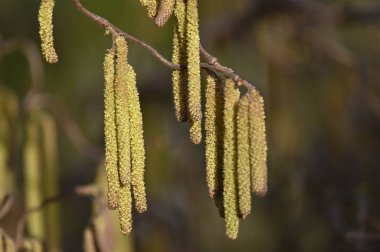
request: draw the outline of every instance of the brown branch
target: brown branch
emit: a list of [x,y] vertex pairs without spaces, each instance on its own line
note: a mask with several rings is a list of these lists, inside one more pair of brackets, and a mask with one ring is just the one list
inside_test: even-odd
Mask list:
[[[173,70],[177,70],[184,66],[178,65],[173,63],[167,59],[151,46],[139,39],[123,31],[119,28],[104,18],[95,14],[87,9],[81,4],[80,0],[71,0],[75,5],[79,11],[91,19],[96,23],[107,30],[112,33],[113,36],[122,35],[128,40],[133,42],[139,45],[147,50],[161,62],[168,67]],[[218,63],[217,58],[208,53],[201,45],[200,50],[201,55],[206,59],[208,63],[201,63],[201,68],[218,73],[226,77],[234,80],[237,84],[245,87],[249,90],[255,87],[247,81],[243,79],[238,75],[234,73],[232,69],[225,67]]]

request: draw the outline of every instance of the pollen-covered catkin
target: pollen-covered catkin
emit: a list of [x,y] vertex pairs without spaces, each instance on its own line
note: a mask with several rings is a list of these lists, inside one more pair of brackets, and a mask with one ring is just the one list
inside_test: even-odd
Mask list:
[[136,76],[134,70],[132,66],[128,65],[127,74],[127,89],[129,105],[130,123],[131,148],[132,168],[132,183],[133,193],[136,210],[140,213],[145,212],[147,209],[146,195],[145,188],[144,176],[145,170],[145,152],[143,134],[143,123],[141,110],[140,105],[139,96],[136,84]]
[[104,102],[105,110],[104,108],[105,153],[105,165],[107,178],[108,190],[107,196],[108,200],[108,208],[112,210],[116,209],[118,204],[119,177],[118,174],[118,159],[117,136],[115,120],[116,120],[115,95],[115,86],[114,79],[115,71],[114,67],[115,55],[114,50],[110,50],[110,51],[106,53],[103,65],[104,71],[105,86],[104,89]]
[[240,100],[238,104],[237,119],[237,173],[238,179],[239,213],[243,219],[250,214],[251,210],[251,179],[250,172],[249,149],[249,101],[247,96],[243,96]]
[[240,94],[239,90],[235,88],[234,80],[228,79],[226,81],[224,97],[224,162],[223,171],[224,179],[223,188],[224,210],[227,236],[232,239],[236,239],[238,234],[239,225],[238,202],[237,188],[236,167],[236,157],[237,159],[236,150],[236,109]]
[[41,0],[39,11],[38,19],[40,28],[39,31],[41,42],[42,52],[44,57],[46,61],[50,63],[54,63],[58,62],[58,57],[55,50],[54,46],[53,29],[53,11],[55,3],[55,0]]
[[205,139],[205,143],[206,151],[205,149],[206,161],[206,176],[209,194],[211,198],[214,198],[217,189],[218,179],[217,175],[218,161],[218,147],[217,138],[218,134],[216,113],[217,107],[217,81],[216,77],[209,75],[207,77],[206,95],[205,116],[205,133],[206,131]]
[[143,6],[147,8],[148,14],[148,15],[150,18],[154,18],[156,16],[157,12],[157,0],[140,0],[140,2]]
[[118,207],[119,215],[120,226],[122,234],[126,235],[130,233],[132,229],[132,201],[131,188],[131,184],[126,184],[128,185],[125,185],[120,188],[119,197],[119,203]]
[[175,0],[161,0],[160,5],[158,9],[157,14],[155,18],[155,24],[160,27],[163,27],[167,22],[171,16],[172,15],[175,3]]
[[128,66],[127,57],[128,49],[127,44],[124,37],[120,36],[116,38],[116,65],[115,88],[115,95],[117,139],[118,161],[119,179],[122,185],[128,185],[131,181],[131,168],[130,145],[130,123],[129,119],[130,115],[128,110],[129,102],[127,98],[127,83],[128,75],[127,70]]
[[186,26],[187,55],[188,77],[188,107],[190,123],[190,140],[195,144],[199,144],[202,139],[202,121],[201,98],[201,88],[200,65],[200,55],[199,51],[200,47],[199,34],[198,2],[199,0],[187,0],[186,13],[186,17],[187,21]]
[[251,168],[252,190],[255,193],[260,196],[264,196],[267,191],[267,147],[265,127],[265,121],[264,102],[262,97],[257,90],[252,90],[250,92],[249,119],[250,147],[250,164]]

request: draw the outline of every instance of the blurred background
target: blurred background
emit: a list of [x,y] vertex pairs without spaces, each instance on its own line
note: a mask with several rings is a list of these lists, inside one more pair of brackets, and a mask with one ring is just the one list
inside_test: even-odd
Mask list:
[[[143,114],[146,151],[146,180],[149,208],[147,213],[134,215],[133,233],[125,238],[118,235],[117,213],[103,209],[101,202],[104,197],[100,192],[105,190],[103,158],[103,82],[102,61],[107,48],[111,48],[111,41],[104,30],[77,11],[71,1],[57,1],[54,16],[54,36],[60,63],[49,65],[40,60],[37,15],[40,1],[0,0],[0,106],[4,113],[0,119],[0,196],[4,205],[0,214],[0,227],[14,240],[18,233],[17,228],[27,206],[37,206],[44,199],[62,193],[64,197],[40,211],[31,214],[30,219],[37,222],[41,219],[46,222],[44,227],[37,229],[27,225],[24,236],[42,241],[52,251],[83,251],[84,230],[98,218],[103,226],[114,222],[114,228],[99,235],[103,247],[116,251],[323,251],[380,251],[380,5],[378,0],[216,0],[200,1],[200,28],[202,45],[224,65],[232,68],[241,76],[254,84],[265,97],[269,151],[269,191],[265,198],[253,197],[253,213],[242,222],[238,239],[232,242],[225,235],[224,222],[208,195],[205,177],[204,145],[191,145],[188,135],[188,125],[175,122],[171,85],[171,72],[144,49],[130,43],[129,60],[136,70]],[[107,19],[127,32],[149,43],[170,60],[173,20],[163,28],[156,28],[137,0],[83,1],[84,6]],[[82,195],[70,195],[70,191],[79,185],[84,186]],[[45,155],[43,168],[35,157]]]

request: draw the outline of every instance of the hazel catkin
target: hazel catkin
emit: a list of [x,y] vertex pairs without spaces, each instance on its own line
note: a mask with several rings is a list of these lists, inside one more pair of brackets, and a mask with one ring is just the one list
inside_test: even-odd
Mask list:
[[[174,26],[173,45],[173,51],[172,60],[174,64],[182,65],[186,64],[186,6],[183,0],[177,0],[175,6],[174,15],[175,13],[176,21]],[[188,120],[187,101],[187,89],[185,81],[186,72],[183,68],[178,70],[173,70],[172,75],[173,94],[174,102],[175,113],[177,121],[181,122],[185,122]]]
[[140,2],[143,6],[147,8],[148,14],[148,15],[150,18],[154,18],[156,16],[157,10],[157,0],[140,0]]
[[129,103],[127,96],[127,90],[128,74],[127,70],[128,66],[127,57],[128,49],[127,44],[124,37],[120,36],[116,38],[116,61],[115,90],[115,96],[116,116],[117,142],[118,162],[119,180],[122,185],[128,185],[131,181],[131,168],[130,145],[130,123],[129,119],[130,117],[128,109]]
[[42,53],[46,61],[50,63],[54,63],[58,62],[58,57],[55,50],[54,46],[53,29],[53,11],[55,3],[55,0],[41,0],[39,11],[38,19],[40,28],[39,27],[39,32],[41,41]]
[[264,196],[267,191],[267,147],[265,127],[265,119],[264,104],[262,96],[255,89],[249,92],[250,98],[249,113],[250,153],[251,178],[252,182],[252,191],[260,196]]
[[249,101],[247,96],[243,96],[240,100],[238,104],[237,119],[237,173],[238,181],[239,211],[240,215],[243,219],[250,214],[251,210],[251,183],[249,153],[249,121],[248,117],[249,113]]
[[122,234],[126,235],[130,233],[132,229],[132,201],[131,188],[131,184],[128,184],[121,187],[119,193],[119,198],[118,202],[119,202],[118,206],[119,216],[120,226]]
[[115,120],[116,120],[115,99],[115,85],[114,81],[115,69],[114,70],[115,53],[113,49],[106,53],[103,65],[104,71],[105,86],[104,87],[104,104],[105,108],[104,112],[105,150],[105,165],[107,178],[108,190],[107,194],[108,202],[108,208],[112,210],[116,209],[118,204],[119,177],[118,176],[118,159],[117,136]]
[[172,15],[175,3],[175,0],[161,0],[160,5],[158,9],[157,14],[155,18],[155,24],[160,27],[163,27],[167,22],[171,16]]
[[143,126],[142,115],[140,105],[139,96],[136,84],[136,76],[132,66],[128,65],[127,72],[127,89],[129,105],[130,123],[131,150],[132,168],[132,183],[133,193],[136,210],[140,213],[145,212],[147,209],[146,195],[145,188],[144,176],[145,170],[145,152],[143,134]]
[[186,27],[187,55],[188,89],[188,107],[190,124],[190,139],[192,143],[197,144],[201,143],[202,137],[202,121],[201,98],[201,88],[200,65],[200,55],[199,51],[200,47],[199,43],[199,31],[198,4],[198,0],[187,0],[186,11]]
[[238,204],[237,189],[236,166],[236,124],[235,120],[237,103],[239,99],[240,94],[239,90],[235,88],[235,84],[233,80],[227,79],[225,84],[224,99],[224,145],[223,174],[224,178],[223,187],[224,215],[225,215],[226,233],[229,238],[236,239],[238,234],[239,225]]

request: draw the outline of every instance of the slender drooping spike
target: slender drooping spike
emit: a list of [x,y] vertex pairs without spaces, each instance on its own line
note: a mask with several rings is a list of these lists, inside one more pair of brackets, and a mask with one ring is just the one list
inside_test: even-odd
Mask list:
[[54,63],[58,62],[58,57],[54,48],[53,27],[53,11],[55,3],[55,0],[41,0],[38,18],[39,23],[40,27],[39,32],[41,41],[42,51],[44,57],[46,61],[50,63]]
[[[41,171],[41,159],[39,145],[39,133],[37,121],[37,115],[33,113],[28,115],[26,122],[25,129],[25,138],[23,158],[24,166],[24,189],[25,193],[26,209],[29,209],[38,206],[42,201],[44,197],[43,192],[41,187],[42,183]],[[45,220],[41,211],[38,211],[29,217],[27,223],[28,231],[30,235],[39,239],[44,239],[46,234],[45,231]]]
[[120,226],[122,234],[126,235],[130,233],[132,229],[132,204],[131,185],[129,184],[125,185],[120,188],[119,197],[119,204],[118,208],[119,212],[119,216]]
[[216,97],[217,93],[217,78],[211,75],[208,75],[207,78],[206,95],[205,116],[205,129],[206,133],[205,138],[205,144],[206,148],[205,152],[206,158],[206,175],[208,188],[210,197],[214,198],[217,189],[218,181],[217,175],[218,161],[218,150],[217,135],[218,137],[217,127],[216,123],[217,123],[216,113],[217,105]]
[[104,94],[104,104],[105,108],[104,112],[105,150],[105,163],[107,179],[108,189],[108,208],[112,210],[116,209],[118,204],[119,177],[118,174],[118,158],[117,137],[116,126],[115,119],[116,121],[115,98],[115,84],[114,80],[115,70],[114,68],[115,56],[114,50],[111,49],[105,56],[103,67],[104,67],[104,77],[105,81]]
[[[173,51],[172,60],[174,64],[182,65],[186,64],[186,6],[183,0],[177,0],[176,3],[174,12],[176,20],[174,27],[173,46]],[[182,69],[183,70],[173,70],[172,74],[173,90],[173,94],[175,111],[176,119],[180,122],[185,122],[188,120],[187,101],[187,87],[185,81],[186,71]]]
[[238,104],[237,119],[237,174],[238,178],[239,212],[243,219],[250,214],[251,210],[251,176],[250,171],[249,148],[249,101],[248,96],[243,96],[245,97],[241,98]]
[[201,88],[200,65],[200,55],[199,51],[200,47],[199,35],[199,31],[198,4],[198,0],[187,0],[186,13],[187,22],[186,24],[187,52],[188,80],[188,107],[190,123],[190,140],[195,144],[199,144],[202,139],[202,121],[201,98]]
[[120,36],[116,38],[116,61],[115,92],[116,120],[117,137],[118,163],[119,175],[119,179],[122,185],[128,185],[131,181],[131,168],[130,145],[130,122],[129,117],[130,117],[128,109],[129,103],[127,96],[127,82],[128,76],[127,72],[128,64],[127,59],[128,49],[127,44],[124,37]]
[[140,0],[140,2],[143,6],[147,8],[148,14],[149,17],[153,19],[156,16],[157,12],[157,0]]
[[83,244],[83,248],[84,252],[96,252],[95,237],[92,229],[90,228],[92,227],[86,227],[84,231]]
[[236,114],[236,109],[240,94],[238,89],[235,88],[234,80],[228,79],[226,81],[224,101],[224,164],[223,173],[224,177],[223,190],[224,208],[226,227],[226,233],[229,238],[236,239],[238,234],[239,225],[238,202],[237,187],[236,164],[236,120],[235,122]]
[[129,105],[130,123],[131,148],[132,168],[132,183],[133,193],[136,210],[140,213],[145,212],[147,209],[146,195],[145,188],[144,176],[145,170],[145,152],[143,134],[143,123],[141,110],[140,105],[139,96],[136,84],[136,76],[134,70],[132,66],[128,65],[127,74],[127,89]]
[[157,26],[162,27],[165,25],[171,16],[172,15],[175,3],[175,0],[161,0],[159,8],[157,14],[155,18],[155,22]]
[[265,121],[264,102],[262,96],[254,88],[250,93],[249,118],[250,147],[250,164],[251,168],[252,190],[255,193],[260,196],[264,196],[267,192],[267,147],[265,127]]

